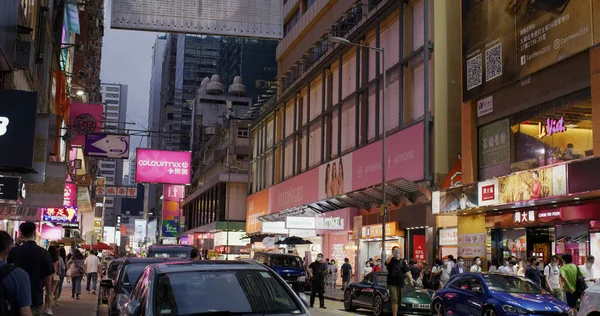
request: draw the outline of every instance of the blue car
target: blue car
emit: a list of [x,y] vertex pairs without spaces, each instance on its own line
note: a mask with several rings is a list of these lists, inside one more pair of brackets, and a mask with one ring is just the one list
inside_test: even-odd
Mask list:
[[432,306],[432,314],[439,316],[449,315],[456,316],[471,316],[475,315],[490,316],[535,315],[545,315],[576,316],[575,310],[570,309],[567,304],[553,297],[546,291],[527,279],[511,275],[492,273],[463,273],[455,276],[441,289],[434,295]]

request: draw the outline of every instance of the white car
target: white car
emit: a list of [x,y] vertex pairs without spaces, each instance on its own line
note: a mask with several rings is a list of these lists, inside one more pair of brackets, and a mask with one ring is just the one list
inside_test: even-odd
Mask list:
[[595,284],[587,288],[581,297],[580,310],[579,308],[578,316],[600,316],[600,282],[596,281]]

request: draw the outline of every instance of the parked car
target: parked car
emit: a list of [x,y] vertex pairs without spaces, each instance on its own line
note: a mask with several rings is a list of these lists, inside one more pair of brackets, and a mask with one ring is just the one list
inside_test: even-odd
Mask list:
[[[344,291],[344,309],[347,311],[354,311],[358,308],[362,308],[372,310],[375,315],[378,316],[392,311],[389,292],[387,286],[387,273],[383,272],[368,273],[361,282],[350,283]],[[430,315],[432,298],[435,291],[423,289],[416,289],[406,285],[402,290],[402,301],[399,307],[399,314]]]
[[190,245],[183,245],[175,244],[171,245],[155,244],[156,245],[151,245],[148,249],[146,257],[159,257],[182,258],[191,258],[191,252],[194,247]]
[[135,316],[144,315],[237,315],[248,314],[265,315],[269,314],[284,315],[310,315],[307,307],[308,303],[305,294],[298,296],[286,285],[285,281],[270,269],[261,264],[248,261],[185,261],[181,262],[166,262],[150,265],[144,270],[131,295],[121,310],[121,315]]
[[444,287],[435,294],[432,307],[433,314],[438,316],[447,315],[459,316],[482,315],[488,316],[529,315],[545,315],[576,316],[575,310],[569,308],[567,304],[555,298],[546,291],[526,278],[511,275],[492,273],[465,273],[453,276]]
[[580,306],[578,316],[600,316],[600,282],[596,281],[594,284],[586,289],[581,297],[580,301]]
[[266,265],[272,269],[280,276],[298,293],[304,293],[306,282],[306,272],[303,265],[303,261],[298,255],[276,253],[272,252],[259,252],[254,255],[253,261]]
[[[108,263],[106,269],[104,270],[104,274],[102,278],[103,280],[108,279],[115,281],[117,276],[118,270],[121,264],[124,260],[123,258],[116,258],[118,259],[114,259]],[[110,290],[109,288],[101,287],[100,290],[100,294],[102,299],[102,303],[104,304],[108,303],[109,296]]]
[[119,309],[128,297],[138,278],[146,266],[150,264],[178,260],[182,259],[162,258],[138,258],[132,257],[124,259],[124,260],[119,267],[118,272],[114,280],[108,278],[101,281],[100,285],[104,289],[108,289],[109,294],[108,298],[109,316],[115,316],[120,314]]

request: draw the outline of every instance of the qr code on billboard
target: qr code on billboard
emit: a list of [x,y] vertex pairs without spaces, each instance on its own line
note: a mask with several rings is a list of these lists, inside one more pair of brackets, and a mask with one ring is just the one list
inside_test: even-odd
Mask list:
[[498,44],[486,50],[486,82],[491,80],[502,75],[502,43],[498,43]]
[[482,83],[482,55],[478,54],[467,61],[467,91],[481,85]]

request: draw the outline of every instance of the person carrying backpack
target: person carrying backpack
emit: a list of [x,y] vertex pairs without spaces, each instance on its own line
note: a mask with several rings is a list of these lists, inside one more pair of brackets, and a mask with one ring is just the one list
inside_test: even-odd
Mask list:
[[14,244],[12,237],[5,231],[0,231],[0,315],[13,316],[32,316],[31,305],[32,301],[29,275],[23,270],[11,264],[6,264],[6,258],[10,250]]

